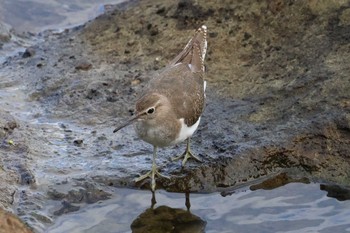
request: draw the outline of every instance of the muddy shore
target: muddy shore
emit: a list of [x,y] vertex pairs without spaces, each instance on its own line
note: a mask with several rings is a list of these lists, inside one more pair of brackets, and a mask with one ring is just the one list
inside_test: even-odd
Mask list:
[[[207,105],[200,125],[192,140],[192,150],[203,159],[202,164],[192,161],[184,168],[168,159],[184,150],[185,144],[160,150],[158,163],[164,173],[172,177],[171,181],[158,179],[158,188],[176,192],[213,192],[233,189],[237,186],[266,179],[281,185],[295,181],[309,182],[314,181],[337,185],[346,189],[350,184],[350,53],[350,2],[324,1],[223,1],[219,4],[196,1],[176,1],[170,2],[144,0],[124,3],[82,26],[58,34],[48,31],[40,35],[43,40],[17,56],[9,57],[1,66],[1,86],[6,96],[1,99],[0,124],[1,147],[0,152],[0,207],[14,212],[26,221],[37,223],[37,230],[52,222],[51,218],[39,214],[46,200],[60,201],[55,214],[60,215],[77,209],[76,203],[91,203],[109,198],[110,187],[132,187],[149,188],[149,183],[134,184],[133,178],[151,167],[151,146],[139,140],[131,127],[123,129],[119,134],[113,134],[113,128],[132,114],[134,101],[144,85],[166,65],[184,46],[196,28],[203,24],[207,25],[209,32],[207,62]],[[28,215],[29,210],[39,210]]]

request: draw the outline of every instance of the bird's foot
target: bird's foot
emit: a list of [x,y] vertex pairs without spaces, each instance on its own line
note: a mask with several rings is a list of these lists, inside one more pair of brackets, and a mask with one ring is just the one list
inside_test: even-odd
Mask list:
[[151,178],[151,188],[154,193],[156,186],[155,176],[161,177],[166,179],[170,179],[170,177],[162,174],[158,171],[156,167],[152,167],[152,170],[151,170],[145,174],[140,176],[140,177],[134,179],[134,180],[136,183],[141,181],[147,178]]
[[178,156],[175,157],[170,160],[175,161],[182,159],[183,157],[182,166],[185,166],[185,164],[189,158],[193,158],[198,161],[201,162],[203,161],[196,155],[192,153],[190,149],[186,149],[186,150],[182,155]]

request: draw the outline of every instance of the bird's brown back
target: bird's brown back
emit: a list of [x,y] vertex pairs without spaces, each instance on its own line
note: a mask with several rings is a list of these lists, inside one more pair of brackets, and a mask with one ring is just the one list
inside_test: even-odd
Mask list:
[[198,119],[203,111],[205,98],[204,92],[204,88],[203,73],[199,72],[193,73],[186,64],[180,64],[164,70],[160,75],[151,80],[148,87],[145,91],[145,95],[156,93],[163,95],[167,97],[172,107],[177,119],[184,118],[187,126],[192,126]]

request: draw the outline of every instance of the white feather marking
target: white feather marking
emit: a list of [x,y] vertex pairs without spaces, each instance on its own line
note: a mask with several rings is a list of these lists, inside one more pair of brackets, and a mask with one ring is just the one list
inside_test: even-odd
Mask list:
[[185,124],[184,119],[185,118],[182,118],[178,120],[180,120],[181,126],[180,132],[177,139],[174,141],[174,145],[175,144],[179,143],[185,140],[189,137],[193,135],[193,134],[197,128],[199,124],[200,120],[200,117],[195,124],[189,127]]
[[201,52],[202,52],[202,61],[204,62],[207,50],[207,29],[206,25],[202,25],[201,28],[203,30],[204,40],[204,45]]

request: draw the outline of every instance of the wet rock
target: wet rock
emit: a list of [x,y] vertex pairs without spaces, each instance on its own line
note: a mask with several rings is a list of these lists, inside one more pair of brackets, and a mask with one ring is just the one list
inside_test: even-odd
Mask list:
[[36,52],[34,48],[30,47],[29,49],[28,47],[22,55],[22,59],[23,58],[33,57],[34,56]]
[[52,224],[52,222],[53,224],[52,217],[46,216],[46,215],[34,212],[32,212],[31,215],[33,217],[38,221],[41,223]]
[[148,209],[138,216],[132,223],[130,227],[133,233],[152,232],[186,232],[201,233],[205,232],[206,222],[197,216],[186,210],[172,208],[167,206],[160,206],[154,209],[150,208]]
[[27,225],[24,224],[19,218],[12,214],[1,209],[0,210],[0,233],[11,233],[9,232],[18,233],[32,233],[32,232]]
[[[149,79],[158,73],[153,70],[165,66],[186,43],[189,35],[181,29],[194,29],[204,22],[208,26],[209,36],[207,61],[208,103],[199,128],[193,138],[192,149],[203,157],[204,164],[190,164],[182,171],[160,158],[166,165],[164,170],[175,177],[170,181],[159,180],[159,186],[173,191],[194,190],[214,191],[219,188],[229,187],[271,174],[285,171],[292,180],[296,174],[302,174],[312,180],[327,180],[335,182],[346,182],[345,177],[349,176],[348,164],[349,122],[349,85],[346,81],[349,55],[346,7],[342,4],[318,6],[312,3],[300,2],[263,1],[256,4],[249,2],[232,3],[227,0],[218,4],[210,2],[198,4],[193,1],[151,3],[147,2],[126,4],[86,25],[78,36],[74,34],[75,42],[80,40],[91,47],[89,58],[96,66],[107,67],[114,63],[113,72],[106,68],[100,80],[96,80],[96,75],[86,76],[83,80],[76,76],[68,80],[63,78],[47,83],[45,88],[51,112],[54,106],[56,115],[75,118],[80,120],[98,118],[114,120],[116,115],[120,119],[128,116],[128,111]],[[78,60],[84,60],[78,46],[74,56]],[[181,145],[169,153],[180,153]],[[81,110],[68,115],[72,108]],[[125,183],[132,186],[132,182],[115,182],[114,184]],[[124,134],[133,134],[131,127]],[[65,72],[60,68],[51,72]],[[75,86],[69,86],[74,78]],[[126,24],[116,24],[124,20]],[[89,52],[84,45],[84,53]],[[117,56],[119,63],[115,63]],[[126,176],[133,177],[133,173]]]
[[8,112],[0,111],[0,139],[3,139],[6,135],[11,134],[14,129],[18,127],[18,124],[14,117],[9,113]]
[[3,208],[7,210],[10,210],[12,205],[14,202],[16,192],[17,188],[16,186],[18,181],[18,175],[15,171],[4,168],[4,166],[3,162],[0,162],[0,208]]
[[323,190],[327,192],[327,196],[330,197],[335,198],[340,201],[343,201],[350,200],[350,188],[332,184],[321,184],[320,186],[320,190]]
[[11,31],[10,33],[11,28],[10,26],[2,22],[0,22],[0,48],[1,48],[3,44],[10,41],[11,37]]
[[30,185],[35,183],[35,178],[33,174],[28,170],[26,171],[22,171],[20,174],[20,184],[25,185]]
[[81,146],[83,143],[83,139],[76,139],[73,141],[74,145],[79,146]]
[[48,195],[50,199],[55,200],[61,200],[65,198],[66,196],[66,194],[55,189],[52,189],[48,191],[47,194]]
[[22,164],[21,164],[17,166],[17,170],[20,176],[19,183],[22,185],[31,185],[35,183],[35,177],[32,171],[28,169],[28,167]]
[[63,214],[64,214],[77,211],[81,208],[78,206],[73,205],[66,201],[61,202],[62,206],[59,210],[54,211],[54,215],[59,216]]
[[42,62],[39,63],[38,64],[37,62],[36,67],[41,68],[46,64]]
[[70,203],[90,203],[88,204],[94,203],[101,200],[105,200],[109,198],[111,194],[103,190],[96,187],[95,186],[95,185],[91,183],[85,182],[85,183],[66,192],[61,192],[55,189],[51,189],[47,194],[51,198],[55,200],[64,200]]
[[75,67],[76,70],[81,70],[86,71],[91,69],[92,68],[92,64],[90,62],[86,61],[82,60],[84,61],[81,61],[77,62],[76,66]]
[[282,173],[270,179],[264,181],[259,184],[257,184],[250,186],[250,190],[254,191],[260,189],[269,190],[277,188],[292,182],[297,183],[301,182],[302,183],[310,183],[310,182],[307,178],[303,178],[297,179],[289,177],[286,173]]

